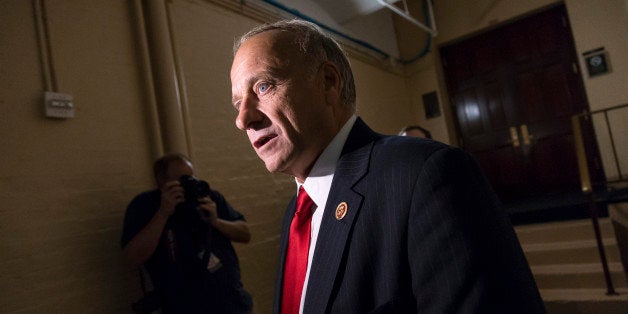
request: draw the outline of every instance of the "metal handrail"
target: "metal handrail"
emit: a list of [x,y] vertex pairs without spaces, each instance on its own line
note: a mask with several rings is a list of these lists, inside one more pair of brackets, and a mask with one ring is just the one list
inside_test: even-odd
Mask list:
[[[605,125],[609,136],[611,148],[612,150],[615,169],[618,175],[618,179],[614,180],[607,180],[607,183],[611,183],[622,182],[628,181],[628,178],[624,177],[619,161],[616,147],[615,142],[611,128],[610,122],[608,116],[609,111],[613,111],[628,107],[628,104],[619,105],[603,109],[589,112],[585,112],[572,116],[572,124],[574,118],[578,118],[586,117],[591,118],[597,114],[603,114],[604,118]],[[578,139],[582,140],[581,135]]]
[[588,165],[586,150],[584,143],[582,127],[580,122],[581,118],[588,118],[592,122],[591,118],[594,114],[603,113],[605,120],[607,129],[609,136],[616,168],[619,178],[618,180],[606,180],[605,178],[606,183],[612,183],[626,181],[623,176],[619,162],[617,151],[613,137],[608,116],[608,112],[626,107],[628,107],[628,103],[604,109],[590,112],[585,112],[572,116],[572,126],[575,144],[575,151],[577,158],[579,170],[582,191],[588,198],[590,213],[602,265],[607,288],[607,295],[617,295],[614,289],[602,240],[598,218],[598,210]]

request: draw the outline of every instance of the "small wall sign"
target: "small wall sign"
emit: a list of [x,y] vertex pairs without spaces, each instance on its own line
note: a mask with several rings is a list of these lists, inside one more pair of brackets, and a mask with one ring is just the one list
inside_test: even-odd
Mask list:
[[434,118],[440,116],[441,114],[437,96],[436,91],[433,91],[422,95],[422,97],[425,113],[425,118],[428,119]]
[[611,72],[610,64],[608,54],[603,47],[601,47],[596,49],[585,52],[583,54],[589,77],[593,77]]

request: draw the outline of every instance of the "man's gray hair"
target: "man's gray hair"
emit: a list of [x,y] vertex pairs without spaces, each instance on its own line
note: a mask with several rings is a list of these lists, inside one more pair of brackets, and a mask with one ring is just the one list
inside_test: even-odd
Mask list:
[[327,61],[332,62],[338,69],[342,79],[341,98],[344,103],[351,106],[352,111],[355,112],[355,106],[356,96],[354,79],[350,65],[345,53],[336,40],[332,38],[313,23],[296,19],[291,20],[283,20],[270,24],[263,24],[251,30],[235,41],[233,49],[234,55],[245,41],[261,33],[269,31],[276,30],[294,33],[295,43],[303,54],[308,58],[314,59],[316,62],[311,63],[313,73],[318,70],[317,66],[322,62]]

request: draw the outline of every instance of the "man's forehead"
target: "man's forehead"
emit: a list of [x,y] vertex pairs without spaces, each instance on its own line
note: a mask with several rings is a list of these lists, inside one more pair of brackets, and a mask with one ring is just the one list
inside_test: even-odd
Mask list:
[[[231,76],[234,80],[234,75],[247,81],[259,75],[268,75],[276,77],[289,72],[290,65],[299,64],[295,61],[302,55],[296,51],[296,44],[291,40],[283,40],[285,32],[282,32],[274,30],[258,34],[250,38],[241,45],[234,58],[231,70]],[[290,37],[294,34],[286,34]],[[260,71],[265,73],[256,73]]]
[[270,30],[255,35],[244,41],[236,53],[236,57],[242,52],[247,53],[272,55],[283,60],[293,59],[300,55],[298,45],[295,36],[297,35],[292,32],[280,30]]

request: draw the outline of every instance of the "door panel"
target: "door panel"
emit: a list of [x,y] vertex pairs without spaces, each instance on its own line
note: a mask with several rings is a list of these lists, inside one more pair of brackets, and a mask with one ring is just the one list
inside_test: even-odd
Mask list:
[[457,116],[457,124],[464,148],[475,157],[500,196],[506,201],[534,196],[579,190],[579,178],[570,120],[570,116],[587,108],[586,100],[580,76],[576,68],[577,60],[564,6],[560,5],[460,42],[440,48],[449,94]]
[[458,118],[461,123],[464,124],[465,129],[467,130],[468,136],[472,137],[481,136],[484,132],[484,127],[480,112],[477,94],[474,89],[467,89],[456,95],[457,100]]
[[516,79],[521,102],[523,104],[522,108],[524,112],[526,122],[530,123],[543,121],[547,116],[543,100],[543,94],[544,88],[539,84],[538,77],[535,73],[529,73],[525,72],[518,75]]
[[570,88],[567,75],[572,75],[569,72],[570,69],[565,69],[563,64],[557,64],[546,68],[542,81],[545,87],[544,91],[552,91],[543,93],[545,102],[553,105],[548,107],[554,110],[550,113],[553,118],[563,119],[569,117],[574,111],[571,105],[574,101],[571,97]]
[[504,108],[505,102],[504,98],[504,94],[500,85],[498,81],[492,81],[488,82],[485,88],[486,94],[488,111],[490,123],[493,130],[499,130],[508,128],[508,120],[505,113]]

